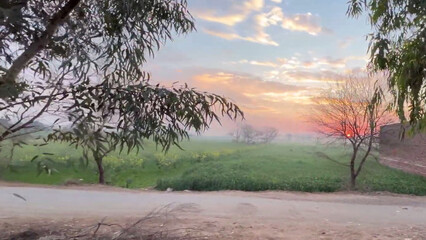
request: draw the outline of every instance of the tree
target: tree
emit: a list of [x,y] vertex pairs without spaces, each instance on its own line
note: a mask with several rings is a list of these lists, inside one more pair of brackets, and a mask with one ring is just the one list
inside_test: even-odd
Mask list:
[[[124,85],[144,80],[148,82],[149,76],[140,70],[147,54],[153,55],[155,49],[172,37],[172,32],[186,33],[194,29],[192,19],[186,8],[186,1],[162,1],[156,0],[146,1],[138,0],[126,1],[110,0],[104,1],[84,0],[51,1],[29,0],[8,0],[0,2],[0,97],[6,101],[1,102],[1,112],[20,109],[19,115],[27,115],[31,112],[31,117],[25,117],[28,121],[15,128],[3,132],[0,141],[9,135],[14,134],[31,125],[34,120],[42,116],[56,100],[60,100],[80,90],[79,85],[95,81],[99,83],[120,82]],[[104,88],[109,84],[99,84],[91,89]],[[39,112],[33,111],[27,110],[29,106],[38,108]]]
[[[233,119],[243,115],[236,105],[217,95],[205,93],[200,93],[186,87],[167,89],[163,87],[144,86],[128,86],[124,89],[117,89],[112,93],[97,92],[95,96],[107,99],[112,98],[120,99],[120,101],[109,101],[103,106],[94,106],[88,109],[84,108],[69,115],[73,123],[72,128],[65,129],[59,128],[49,135],[47,140],[54,141],[68,142],[75,146],[83,149],[83,156],[88,162],[90,153],[97,165],[99,176],[99,183],[105,183],[102,161],[107,154],[117,149],[130,151],[135,148],[139,151],[143,146],[143,140],[151,140],[158,144],[164,150],[168,150],[171,145],[177,145],[182,139],[189,138],[189,131],[194,130],[199,133],[209,128],[210,123],[214,120],[219,121],[219,115],[226,116]],[[83,117],[81,112],[87,113]]]
[[252,144],[256,143],[256,140],[258,136],[260,136],[261,133],[252,126],[247,124],[243,124],[241,127],[241,131],[242,141],[243,142],[247,144]]
[[[15,134],[11,135],[3,140],[2,145],[0,145],[0,154],[5,147],[8,151],[7,158],[3,154],[3,158],[0,161],[0,166],[3,159],[4,161],[3,165],[11,167],[10,163],[11,163],[15,151],[17,147],[21,147],[26,144],[28,139],[40,138],[42,137],[38,134],[51,127],[40,122],[34,121],[31,129],[24,128],[18,133],[20,134]],[[11,122],[10,116],[5,116],[2,120],[0,117],[0,132],[4,132],[21,127],[21,122],[24,120],[21,118],[17,121]],[[40,144],[35,143],[34,146],[38,146]]]
[[426,129],[426,4],[424,0],[350,0],[347,13],[351,16],[357,17],[366,11],[369,21],[374,31],[369,35],[370,43],[369,49],[370,55],[370,64],[373,71],[380,71],[385,70],[389,72],[388,82],[391,90],[394,96],[394,100],[393,104],[402,122],[406,121],[406,113],[409,112],[409,121],[417,130]]
[[[17,138],[44,130],[43,128],[37,128],[37,121],[47,113],[52,113],[52,105],[58,104],[57,102],[59,94],[58,93],[59,88],[62,81],[54,82],[53,83],[49,82],[36,84],[21,94],[21,96],[17,97],[13,100],[5,101],[0,101],[0,117],[7,119],[9,124],[3,125],[0,131],[0,144],[4,141],[9,140],[13,140]],[[64,100],[62,96],[60,100]]]
[[17,115],[30,114],[24,117],[26,121],[12,126],[19,126],[0,133],[0,142],[26,128],[30,128],[37,119],[59,113],[58,120],[68,119],[68,124],[57,125],[49,140],[69,141],[76,146],[84,146],[95,154],[96,159],[119,146],[129,150],[142,147],[142,139],[151,139],[166,149],[188,135],[188,131],[192,129],[198,132],[205,130],[212,121],[219,121],[219,116],[224,115],[234,119],[243,115],[241,110],[234,104],[221,96],[197,91],[187,86],[167,88],[149,83],[150,75],[142,69],[148,55],[153,56],[155,51],[175,34],[184,34],[194,30],[194,24],[185,0],[107,0],[103,1],[91,0],[42,1],[38,0],[9,0],[0,2],[0,106],[1,115],[14,110]]
[[336,83],[336,86],[325,91],[318,97],[314,100],[316,104],[311,114],[311,122],[317,126],[317,131],[333,139],[343,139],[349,142],[351,147],[351,156],[349,160],[351,187],[355,188],[356,184],[356,180],[359,175],[377,140],[381,126],[388,124],[391,120],[388,113],[388,110],[382,102],[376,103],[378,94],[375,90],[375,84],[371,78],[359,76],[349,76],[344,83]]
[[186,33],[194,29],[194,24],[188,11],[185,0],[131,0],[127,1],[115,0],[107,0],[103,1],[89,0],[48,1],[32,0],[5,0],[0,6],[0,51],[2,59],[1,64],[2,75],[0,79],[2,90],[7,89],[12,92],[2,92],[10,97],[17,93],[16,84],[20,83],[25,85],[25,79],[18,79],[23,70],[30,68],[33,74],[44,79],[51,75],[53,71],[72,69],[71,73],[72,77],[82,82],[87,80],[93,74],[103,73],[103,80],[139,79],[145,75],[140,68],[145,61],[146,54],[153,55],[155,48],[159,48],[165,41],[172,38],[173,31],[179,33]]
[[271,127],[267,127],[262,130],[263,136],[261,138],[263,143],[269,143],[273,141],[278,135],[278,130],[275,128]]
[[230,134],[233,138],[233,141],[237,142],[241,142],[247,144],[265,143],[269,143],[274,140],[277,136],[278,134],[278,130],[272,127],[268,127],[261,129],[257,129],[252,126],[252,125],[247,124],[243,124],[240,126]]
[[241,140],[241,128],[239,127],[233,131],[232,131],[228,134],[232,137],[232,141],[235,142],[239,143]]

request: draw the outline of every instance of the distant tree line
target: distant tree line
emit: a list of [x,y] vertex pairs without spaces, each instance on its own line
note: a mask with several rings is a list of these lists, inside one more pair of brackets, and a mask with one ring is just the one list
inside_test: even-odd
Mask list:
[[230,133],[232,137],[234,142],[249,144],[269,143],[274,140],[277,136],[279,131],[275,128],[271,127],[267,127],[260,129],[258,129],[248,124],[241,124],[237,129]]

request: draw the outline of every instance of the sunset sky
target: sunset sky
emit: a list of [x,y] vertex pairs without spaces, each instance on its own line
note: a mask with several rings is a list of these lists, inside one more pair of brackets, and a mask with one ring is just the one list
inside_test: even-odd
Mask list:
[[[370,30],[365,18],[350,19],[346,16],[347,4],[345,0],[188,0],[189,9],[195,19],[197,31],[184,36],[177,36],[173,42],[168,42],[146,66],[146,70],[151,72],[153,81],[168,85],[174,82],[185,83],[199,90],[221,94],[231,99],[243,109],[246,115],[246,122],[259,127],[272,126],[284,133],[301,133],[312,132],[312,127],[305,121],[311,105],[310,98],[332,82],[341,80],[346,74],[359,71],[365,67],[368,58],[366,54],[368,43],[365,39]],[[216,125],[206,134],[215,135],[224,135],[236,125],[224,120],[222,129]]]

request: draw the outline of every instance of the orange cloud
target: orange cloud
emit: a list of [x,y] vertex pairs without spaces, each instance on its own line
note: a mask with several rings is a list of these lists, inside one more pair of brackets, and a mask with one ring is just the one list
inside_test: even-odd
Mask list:
[[203,12],[196,15],[200,18],[207,21],[215,22],[223,24],[230,26],[233,26],[238,23],[243,21],[245,18],[245,16],[241,14],[230,15],[222,16],[216,16],[213,14],[209,12]]
[[[242,2],[237,0],[215,0],[213,6],[212,1],[202,0],[197,3],[204,7],[198,7],[193,10],[195,17],[207,21],[214,22],[230,26],[233,26],[243,21],[254,11],[259,11],[263,8],[264,4],[264,0],[247,0]],[[216,6],[224,6],[220,9],[214,8]]]
[[247,121],[252,124],[258,126],[274,126],[282,131],[291,132],[304,131],[310,127],[300,123],[308,108],[312,103],[310,99],[316,96],[320,89],[292,85],[271,81],[267,81],[248,75],[244,75],[226,72],[215,72],[209,73],[198,74],[192,78],[191,85],[200,89],[221,94],[235,101],[242,109],[245,112]]
[[269,92],[261,93],[256,95],[254,94],[250,96],[257,96],[257,97],[267,101],[276,102],[288,101],[303,104],[310,104],[314,103],[310,100],[316,95],[314,91],[308,90],[300,90],[302,91],[292,92],[287,92],[279,93]]
[[[315,16],[310,13],[285,16],[281,8],[279,7],[274,7],[268,12],[260,13],[251,17],[250,20],[252,34],[246,35],[241,35],[237,33],[236,29],[232,28],[225,31],[215,29],[215,30],[204,28],[203,31],[208,34],[228,40],[242,40],[266,45],[279,46],[266,31],[265,28],[274,25],[278,25],[287,30],[305,32],[311,35],[317,35],[320,33],[329,33],[331,31],[321,26],[319,22],[319,17]],[[250,1],[246,1],[242,4],[238,4],[239,7],[237,11],[232,11],[233,5],[230,8],[231,13],[223,14],[217,13],[216,10],[199,10],[197,16],[202,19],[207,21],[219,23],[232,27],[244,21],[254,12],[259,12],[263,7],[263,1],[257,0],[252,0]],[[232,3],[235,1],[229,1]]]
[[243,39],[243,37],[242,37],[237,34],[233,33],[229,33],[218,31],[206,29],[203,29],[204,32],[210,35],[214,36],[228,40],[241,39]]
[[215,92],[222,92],[220,91],[232,92],[231,96],[251,96],[264,93],[271,93],[280,94],[290,92],[295,92],[305,90],[305,87],[301,87],[292,85],[288,85],[277,82],[271,81],[264,81],[258,78],[248,75],[241,75],[232,73],[220,72],[214,73],[208,73],[197,75],[193,77],[194,84],[198,87],[205,89],[212,90]]
[[[257,127],[272,126],[283,132],[304,132],[309,131],[310,126],[302,121],[311,104],[311,100],[322,89],[272,81],[267,81],[249,74],[242,74],[218,70],[190,68],[192,69],[185,69],[181,72],[173,71],[174,75],[173,80],[167,78],[171,75],[168,73],[163,75],[165,79],[158,78],[158,73],[156,80],[162,83],[171,83],[177,81],[181,84],[186,83],[190,86],[200,91],[212,92],[226,97],[235,102],[245,113],[245,117],[247,122]],[[222,126],[213,126],[215,134],[222,135],[233,129],[236,124],[223,118]]]

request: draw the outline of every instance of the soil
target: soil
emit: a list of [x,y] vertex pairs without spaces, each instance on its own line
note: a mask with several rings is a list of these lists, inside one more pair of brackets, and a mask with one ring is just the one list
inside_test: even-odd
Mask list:
[[[411,239],[426,239],[426,197],[421,197],[383,193],[362,194],[354,192],[326,193],[257,192],[222,191],[218,192],[161,192],[149,190],[130,190],[98,186],[62,186],[52,187],[5,183],[0,183],[0,239],[88,239],[99,238],[110,239],[121,234],[121,239],[138,239],[143,236],[147,239],[259,239]],[[142,219],[140,223],[134,224]]]

